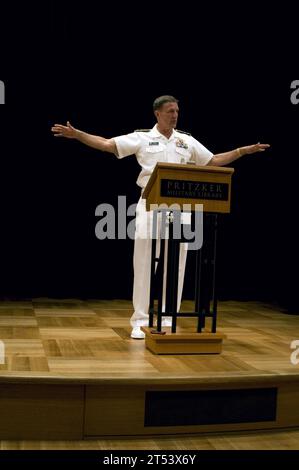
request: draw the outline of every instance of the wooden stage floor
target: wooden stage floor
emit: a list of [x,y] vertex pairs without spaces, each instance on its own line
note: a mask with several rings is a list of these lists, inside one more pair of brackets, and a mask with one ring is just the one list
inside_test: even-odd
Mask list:
[[[153,434],[170,433],[174,431],[170,426],[150,425],[145,429],[140,424],[143,419],[144,403],[141,398],[146,391],[214,389],[267,388],[283,386],[282,394],[284,398],[280,412],[283,417],[274,423],[250,423],[240,427],[240,424],[200,426],[194,425],[187,427],[181,424],[174,429],[176,433],[245,429],[252,429],[299,426],[298,412],[292,413],[292,406],[299,408],[296,404],[299,397],[299,365],[291,363],[291,342],[299,339],[299,316],[286,314],[273,306],[255,302],[219,301],[218,331],[226,335],[221,354],[155,355],[145,348],[145,341],[131,339],[129,320],[132,313],[132,302],[119,300],[110,301],[96,300],[82,301],[74,299],[34,299],[30,301],[0,301],[0,338],[5,348],[5,363],[0,365],[0,381],[1,385],[0,402],[1,413],[7,408],[7,420],[0,429],[0,439],[35,439],[40,430],[38,422],[24,432],[19,432],[27,418],[26,413],[32,413],[30,400],[41,399],[53,406],[51,392],[57,397],[58,386],[61,393],[61,402],[57,403],[61,413],[67,398],[69,408],[59,428],[53,416],[52,430],[38,434],[43,438],[78,439],[103,435],[103,425],[108,435]],[[23,410],[25,401],[28,406],[23,418],[19,418],[19,430],[7,429],[10,409],[18,403]],[[136,400],[136,418],[131,425],[127,423],[128,417],[123,410],[135,406],[129,401]],[[195,318],[181,318],[177,321],[181,327],[195,331]],[[105,408],[112,409],[118,403],[122,411],[114,416],[106,414]],[[184,301],[181,310],[192,311],[192,302]],[[291,409],[284,411],[288,401]],[[34,394],[39,384],[38,398]],[[117,420],[123,415],[123,425]],[[82,421],[86,427],[82,435]],[[99,409],[99,418],[94,417]],[[14,397],[12,403],[8,397]]]
[[[31,301],[16,302],[10,301],[0,302],[0,340],[4,341],[6,361],[0,367],[0,377],[44,377],[118,379],[170,379],[189,378],[244,375],[264,376],[269,374],[292,375],[299,375],[299,366],[292,365],[290,358],[292,352],[290,345],[293,340],[299,339],[299,316],[286,314],[269,305],[252,302],[219,302],[218,330],[227,335],[223,345],[222,355],[191,355],[163,356],[155,355],[145,349],[144,341],[130,339],[129,319],[132,313],[131,302],[118,300],[112,301],[94,300],[88,301],[68,300],[35,299]],[[179,318],[178,324],[195,331],[195,318]],[[193,303],[185,300],[181,310],[190,311]]]

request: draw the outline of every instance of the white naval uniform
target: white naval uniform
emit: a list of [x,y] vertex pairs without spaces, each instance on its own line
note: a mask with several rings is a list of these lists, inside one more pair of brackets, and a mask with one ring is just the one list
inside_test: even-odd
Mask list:
[[[118,158],[123,158],[134,153],[142,169],[137,180],[137,185],[144,189],[157,162],[184,163],[191,161],[198,165],[205,166],[211,159],[213,154],[200,143],[190,135],[174,130],[169,140],[157,130],[157,124],[150,130],[136,131],[126,135],[119,136],[114,138],[118,152]],[[134,275],[133,298],[134,313],[131,318],[131,323],[132,327],[148,325],[148,316],[150,283],[151,251],[152,241],[150,235],[151,231],[149,220],[153,215],[146,211],[145,200],[140,198],[136,208],[136,229],[134,249]],[[179,270],[178,295],[178,311],[181,302],[187,250],[180,248]],[[159,252],[159,243],[157,243],[157,252]],[[148,232],[148,236],[143,235]]]

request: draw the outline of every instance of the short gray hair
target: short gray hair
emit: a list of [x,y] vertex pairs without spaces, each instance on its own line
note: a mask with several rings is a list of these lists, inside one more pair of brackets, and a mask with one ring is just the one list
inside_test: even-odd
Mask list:
[[173,103],[178,103],[178,100],[174,97],[170,95],[164,95],[155,99],[153,103],[153,111],[155,111],[159,109],[166,103],[170,103],[175,102]]

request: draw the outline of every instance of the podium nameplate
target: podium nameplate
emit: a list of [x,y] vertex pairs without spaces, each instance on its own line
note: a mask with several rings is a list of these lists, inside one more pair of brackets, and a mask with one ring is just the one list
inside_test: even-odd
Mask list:
[[173,204],[179,205],[182,210],[184,205],[188,205],[193,210],[201,210],[198,205],[203,205],[203,211],[218,213],[230,213],[231,185],[231,179],[234,169],[221,167],[188,165],[184,164],[164,163],[158,162],[147,184],[142,196],[146,201],[146,210],[152,210],[151,205],[162,204],[170,206]]
[[163,197],[175,197],[195,199],[214,200],[228,201],[229,189],[229,185],[226,183],[219,183],[204,181],[181,180],[167,179],[161,179],[160,194]]

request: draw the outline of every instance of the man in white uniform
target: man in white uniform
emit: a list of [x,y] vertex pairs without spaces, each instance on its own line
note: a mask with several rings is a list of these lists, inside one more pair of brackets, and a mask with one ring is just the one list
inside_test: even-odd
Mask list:
[[[141,168],[137,183],[140,187],[142,192],[157,162],[185,163],[190,162],[203,166],[205,165],[224,166],[247,154],[263,151],[270,145],[266,144],[257,144],[239,148],[231,151],[215,155],[189,134],[175,129],[177,124],[179,108],[177,99],[172,96],[166,95],[154,100],[153,109],[157,122],[153,128],[148,130],[138,130],[132,133],[109,139],[89,134],[74,128],[68,121],[66,126],[56,124],[51,128],[55,136],[76,139],[84,144],[102,151],[113,153],[120,159],[134,153]],[[148,325],[149,292],[150,282],[151,243],[150,232],[145,237],[145,232],[150,231],[148,222],[149,214],[145,209],[145,200],[140,198],[136,210],[136,232],[134,250],[134,275],[133,298],[134,313],[130,319],[132,330],[131,337],[135,339],[144,339],[144,334],[140,327]],[[179,266],[178,309],[180,305],[182,292],[187,251],[181,246]],[[171,325],[168,318],[163,320],[163,325]]]

